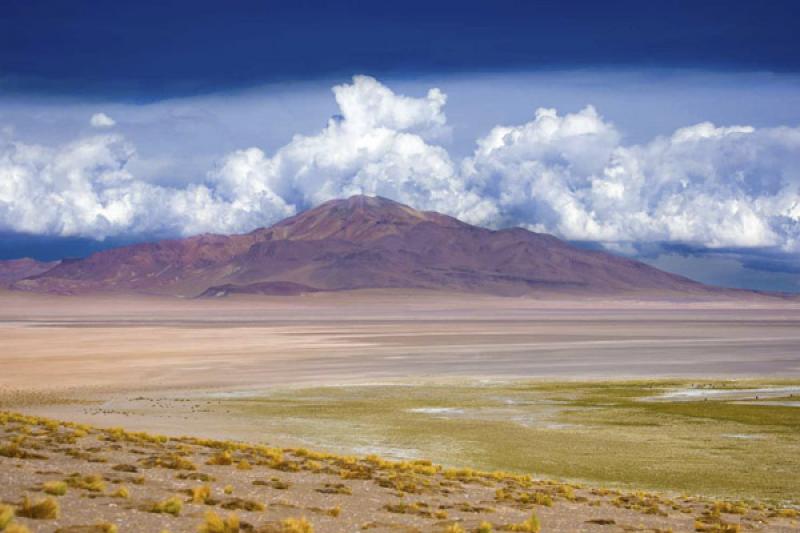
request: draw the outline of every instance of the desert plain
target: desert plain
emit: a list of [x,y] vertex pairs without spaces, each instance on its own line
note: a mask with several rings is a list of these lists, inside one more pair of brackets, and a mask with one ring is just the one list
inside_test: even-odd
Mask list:
[[[37,531],[160,531],[195,531],[209,520],[207,513],[237,513],[241,530],[302,531],[304,519],[317,531],[534,531],[682,531],[796,531],[800,489],[800,305],[790,300],[665,301],[644,296],[619,300],[510,298],[426,291],[363,290],[282,297],[248,296],[214,299],[102,296],[49,296],[11,291],[0,293],[0,410],[7,413],[0,436],[7,453],[0,455],[0,501],[18,510],[15,522]],[[39,519],[23,516],[26,494],[31,502],[52,497],[61,505],[57,518]],[[182,502],[177,513],[152,511],[172,497]],[[46,482],[66,483],[65,495],[46,496]]]

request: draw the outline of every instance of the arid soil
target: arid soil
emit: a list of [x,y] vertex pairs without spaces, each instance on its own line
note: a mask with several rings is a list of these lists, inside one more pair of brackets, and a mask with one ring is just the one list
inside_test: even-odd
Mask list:
[[104,430],[0,412],[0,473],[0,500],[17,514],[16,522],[37,531],[77,532],[82,531],[197,531],[208,519],[209,510],[222,517],[235,512],[241,531],[280,532],[316,532],[369,531],[651,531],[738,531],[740,527],[750,530],[796,531],[796,511],[752,503],[711,501],[690,497],[670,497],[642,492],[630,493],[536,480],[524,475],[479,472],[468,469],[444,469],[424,461],[388,462],[376,457],[341,457],[298,449],[279,449],[228,442],[151,436],[116,429]]
[[[538,300],[435,293],[365,291],[297,296],[192,300],[144,298],[78,298],[0,292],[0,410],[29,412],[107,427],[126,423],[97,411],[88,421],[58,402],[65,397],[84,398],[135,392],[217,390],[450,379],[598,379],[636,377],[797,377],[800,373],[800,310],[790,304],[629,301],[619,302]],[[454,471],[421,463],[389,464],[378,458],[346,458],[306,452],[179,438],[173,432],[137,419],[137,429],[162,431],[174,438],[162,439],[4,415],[0,432],[0,500],[24,514],[23,498],[43,499],[42,482],[68,480],[65,496],[48,496],[60,502],[60,518],[36,520],[22,517],[15,520],[36,532],[106,522],[124,531],[196,531],[209,509],[225,518],[229,507],[237,512],[244,529],[293,531],[282,519],[306,517],[317,531],[353,531],[363,528],[388,531],[442,531],[456,523],[473,532],[486,520],[497,530],[533,528],[532,512],[540,519],[543,531],[705,530],[734,532],[738,523],[746,530],[797,531],[795,510],[755,501],[726,503],[676,495],[617,492],[507,475]],[[179,516],[150,512],[155,504],[176,495],[182,500]],[[191,503],[188,490],[208,484],[211,494],[207,503]],[[79,478],[100,475],[103,490],[86,490]],[[209,458],[228,449],[232,465],[208,465]],[[207,435],[214,429],[183,424],[180,433]],[[194,469],[169,468],[176,456],[186,460]],[[112,497],[121,484],[130,497]],[[246,459],[250,469],[235,466]]]
[[232,387],[303,384],[334,384],[431,377],[612,379],[627,377],[719,376],[800,376],[800,309],[789,305],[691,304],[637,301],[617,302],[573,302],[453,295],[427,292],[398,294],[368,291],[353,293],[327,293],[289,297],[255,297],[218,301],[168,299],[80,298],[0,293],[0,389],[59,390],[70,388],[121,388]]

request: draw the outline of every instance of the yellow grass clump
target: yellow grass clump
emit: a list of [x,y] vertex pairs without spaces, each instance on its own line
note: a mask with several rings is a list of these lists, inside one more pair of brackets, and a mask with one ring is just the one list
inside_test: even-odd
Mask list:
[[476,533],[491,533],[493,532],[493,528],[492,524],[486,521],[482,521],[478,526]]
[[122,485],[110,496],[117,498],[122,498],[126,499],[130,497],[130,493],[128,489],[123,485]]
[[182,511],[183,503],[180,497],[174,496],[160,502],[155,503],[149,510],[154,513],[163,513],[170,514],[177,517]]
[[460,525],[456,523],[446,526],[445,533],[466,533],[464,529],[461,525]]
[[12,521],[14,517],[14,509],[11,505],[0,504],[0,531],[4,531],[7,527]]
[[71,486],[87,490],[91,492],[103,492],[106,487],[105,482],[101,476],[97,475],[90,475],[81,477],[79,474],[73,474],[64,481]]
[[212,456],[206,463],[208,465],[218,465],[225,466],[233,464],[233,459],[229,451],[225,450]]
[[12,523],[7,528],[3,529],[3,533],[31,533],[30,529],[23,525],[22,524]]
[[233,486],[231,485],[227,485],[223,488],[223,492],[228,495],[233,493]]
[[49,481],[42,484],[42,491],[48,494],[58,496],[62,496],[66,494],[67,490],[67,484],[62,481]]
[[238,516],[234,513],[229,514],[225,519],[223,519],[211,510],[205,514],[205,518],[198,530],[201,533],[238,533],[240,529],[240,524]]
[[508,525],[504,529],[510,531],[528,533],[539,533],[541,530],[541,525],[538,516],[533,512],[528,519],[521,523]]
[[208,485],[201,485],[203,486],[195,487],[189,489],[192,503],[206,504],[211,496],[211,487]]
[[281,521],[281,533],[313,533],[313,525],[304,517],[299,518],[288,518]]
[[535,504],[550,507],[554,504],[551,496],[544,492],[534,492],[531,501]]
[[21,505],[17,512],[17,515],[28,518],[35,519],[54,519],[58,518],[60,509],[57,501],[52,498],[48,497],[38,501],[34,502],[27,496],[25,496]]
[[251,470],[252,468],[251,464],[246,460],[241,460],[237,465],[237,469],[240,470]]

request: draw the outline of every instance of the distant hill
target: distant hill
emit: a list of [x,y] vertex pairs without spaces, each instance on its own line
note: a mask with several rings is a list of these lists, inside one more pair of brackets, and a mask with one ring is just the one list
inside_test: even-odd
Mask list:
[[0,260],[0,287],[11,285],[15,282],[31,276],[35,276],[53,268],[60,262],[56,261],[48,262],[43,262],[28,258],[22,258],[11,260]]
[[330,201],[271,226],[241,235],[206,235],[134,245],[103,251],[81,260],[69,261],[31,274],[13,284],[13,289],[64,294],[99,292],[119,292],[190,296],[223,296],[231,294],[270,294],[291,295],[310,292],[372,288],[432,289],[514,296],[537,294],[565,294],[580,296],[639,294],[666,297],[756,297],[760,293],[713,288],[632,260],[606,253],[578,248],[554,237],[519,228],[494,230],[473,226],[443,214],[421,211],[381,197],[355,196],[347,199]]

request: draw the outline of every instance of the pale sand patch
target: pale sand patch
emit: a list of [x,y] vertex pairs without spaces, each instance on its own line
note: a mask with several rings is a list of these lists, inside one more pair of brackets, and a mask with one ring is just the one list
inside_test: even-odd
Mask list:
[[30,390],[95,389],[116,390],[219,387],[224,389],[319,384],[365,383],[403,380],[476,378],[492,380],[527,378],[594,379],[627,377],[708,376],[800,376],[800,309],[789,304],[709,303],[548,301],[423,292],[364,291],[355,293],[206,301],[133,297],[74,298],[0,292],[0,388]]

